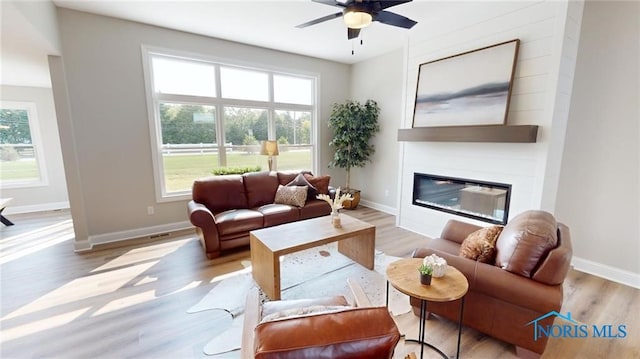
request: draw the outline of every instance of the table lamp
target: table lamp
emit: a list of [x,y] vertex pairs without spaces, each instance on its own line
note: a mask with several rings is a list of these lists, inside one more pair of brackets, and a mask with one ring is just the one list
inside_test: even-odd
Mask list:
[[263,155],[267,155],[268,157],[268,161],[269,171],[272,171],[273,156],[278,156],[279,153],[277,141],[271,140],[267,140],[269,141],[262,141],[261,146],[261,150],[260,154]]

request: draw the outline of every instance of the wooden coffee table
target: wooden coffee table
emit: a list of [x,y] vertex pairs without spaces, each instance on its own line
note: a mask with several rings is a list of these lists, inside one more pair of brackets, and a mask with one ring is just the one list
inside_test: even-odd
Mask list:
[[375,235],[375,226],[341,213],[341,220],[342,228],[334,228],[331,223],[331,216],[320,217],[257,230],[250,232],[250,241],[253,278],[271,300],[277,300],[281,298],[280,264],[279,256],[300,251],[329,243],[338,241],[338,251],[372,271],[374,267]]
[[425,322],[427,302],[446,302],[461,299],[461,306],[458,327],[458,337],[456,358],[458,358],[460,353],[460,344],[464,306],[464,299],[469,287],[466,277],[457,269],[449,265],[444,276],[436,278],[432,278],[431,285],[422,285],[420,282],[418,269],[423,260],[420,258],[409,258],[399,260],[392,263],[388,266],[386,272],[388,281],[387,284],[387,297],[389,289],[388,287],[389,283],[397,290],[409,296],[417,298],[421,300],[419,331],[417,340],[406,340],[421,343],[421,353],[420,358],[423,357],[424,344],[437,351],[443,358],[448,359],[449,357],[439,349],[433,345],[425,342],[424,338],[425,334]]

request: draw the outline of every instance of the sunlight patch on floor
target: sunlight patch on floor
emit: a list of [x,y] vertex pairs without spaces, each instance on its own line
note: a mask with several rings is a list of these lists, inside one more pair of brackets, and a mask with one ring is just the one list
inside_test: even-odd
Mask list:
[[90,310],[89,306],[84,308],[48,317],[47,318],[35,321],[30,321],[25,324],[12,327],[8,327],[4,324],[2,324],[2,329],[1,342],[6,342],[47,330],[65,325],[71,322]]
[[243,269],[234,271],[220,275],[214,276],[210,281],[210,283],[220,282],[221,281],[228,278],[233,277],[239,274],[248,273],[250,273],[252,268],[248,267]]
[[99,267],[95,268],[92,272],[98,272],[110,270],[126,266],[151,260],[155,260],[163,257],[179,249],[179,248],[190,240],[178,240],[176,241],[168,242],[151,245],[146,246],[129,250],[123,254]]
[[119,298],[108,303],[103,306],[90,316],[97,316],[109,313],[115,311],[130,307],[145,302],[156,299],[155,290],[147,290],[147,291],[124,297]]
[[76,279],[46,294],[32,302],[16,310],[2,318],[3,320],[15,318],[40,311],[54,311],[56,307],[79,302],[93,307],[102,306],[101,297],[117,291],[121,292],[126,296],[128,290],[132,290],[141,291],[138,287],[123,288],[128,284],[159,262],[154,261],[126,267],[115,270],[87,276]]
[[75,236],[73,225],[71,220],[65,220],[49,226],[36,230],[4,238],[0,239],[0,264],[4,264],[23,257],[65,241],[72,240]]

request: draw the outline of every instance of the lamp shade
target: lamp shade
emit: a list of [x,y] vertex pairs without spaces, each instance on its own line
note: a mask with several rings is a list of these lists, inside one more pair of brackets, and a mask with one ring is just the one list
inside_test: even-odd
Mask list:
[[356,8],[349,8],[344,11],[343,15],[343,19],[348,28],[355,29],[361,29],[371,24],[372,20],[372,15],[369,13]]
[[262,141],[261,146],[261,150],[260,155],[276,156],[279,154],[277,141],[270,140],[268,141]]

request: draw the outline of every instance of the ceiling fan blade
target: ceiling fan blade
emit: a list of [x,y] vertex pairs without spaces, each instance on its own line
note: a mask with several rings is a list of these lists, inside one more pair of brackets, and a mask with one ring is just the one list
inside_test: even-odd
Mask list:
[[342,3],[335,0],[311,0],[314,2],[323,4],[331,6],[345,7],[347,3],[348,3],[351,1],[347,1],[346,3]]
[[360,29],[358,29],[348,28],[348,39],[350,40],[359,36]]
[[337,17],[341,17],[343,15],[342,11],[337,13],[318,18],[302,24],[295,26],[297,28],[303,28],[320,23],[337,18]]
[[411,0],[382,0],[378,1],[375,1],[380,4],[380,8],[381,10],[386,9],[390,7],[406,3],[413,1]]
[[388,25],[396,26],[405,28],[409,29],[418,23],[410,19],[401,15],[386,11],[381,11],[375,15],[374,20]]

